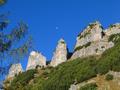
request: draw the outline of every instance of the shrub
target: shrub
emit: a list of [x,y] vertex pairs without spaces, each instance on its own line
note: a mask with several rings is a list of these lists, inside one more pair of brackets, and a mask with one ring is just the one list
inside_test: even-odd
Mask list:
[[97,24],[91,23],[93,24],[89,24],[90,29],[91,29]]
[[77,51],[83,48],[84,46],[86,48],[91,45],[91,42],[86,43],[85,45],[76,47],[74,51]]
[[85,48],[86,48],[91,45],[91,42],[89,42],[83,46],[85,46]]
[[63,41],[60,42],[63,44],[65,44],[65,42]]
[[120,34],[114,34],[110,36],[108,40],[110,42],[111,41],[115,43],[119,42]]
[[[44,73],[38,77],[33,77],[34,73],[36,73],[37,72],[30,71],[29,73],[27,72],[20,74],[17,76],[15,78],[12,82],[9,90],[18,90],[18,85],[20,89],[21,90],[26,90],[26,88],[30,90],[68,90],[71,84],[76,83],[80,83],[87,80],[91,79],[92,77],[96,77],[97,74],[105,74],[109,72],[110,70],[115,71],[120,71],[120,39],[119,37],[116,41],[115,46],[107,50],[103,53],[99,59],[96,59],[96,57],[92,57],[80,58],[61,64],[54,68],[49,67],[44,69],[45,71],[45,73]],[[34,80],[34,83],[30,84],[27,83],[32,79]],[[89,90],[95,90],[93,89],[86,89]],[[115,34],[113,38],[116,37]],[[110,78],[111,80],[111,75]],[[91,84],[90,86],[92,87]],[[108,75],[107,77],[109,77]],[[46,78],[47,76],[47,80]]]
[[79,34],[79,36],[78,34],[79,39],[84,38],[88,35],[90,34],[90,32],[86,32],[85,34],[84,32],[84,35]]
[[108,81],[113,80],[113,75],[109,74],[107,74],[105,79]]
[[11,84],[10,88],[9,86],[10,90],[17,90],[18,88],[22,90],[24,90],[20,88],[22,88],[28,84],[30,80],[34,78],[34,73],[35,75],[36,70],[30,70],[25,72],[24,72],[15,77],[13,81],[12,80]]
[[98,48],[94,50],[96,51],[96,54],[98,52]]
[[88,84],[80,88],[80,90],[97,90],[97,86],[96,83],[91,83],[89,84]]
[[111,28],[116,27],[116,25],[112,24],[108,27]]
[[77,51],[83,48],[83,46],[80,46],[76,47],[74,51]]

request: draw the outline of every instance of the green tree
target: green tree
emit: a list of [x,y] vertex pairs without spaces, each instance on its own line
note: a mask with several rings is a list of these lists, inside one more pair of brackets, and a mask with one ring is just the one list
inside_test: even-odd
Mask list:
[[5,4],[7,0],[0,0],[0,5],[1,5]]
[[[22,22],[19,22],[17,26],[10,30],[7,29],[8,25],[9,25],[10,21],[8,18],[8,14],[6,12],[5,14],[1,14],[0,17],[0,78],[4,78],[2,76],[6,74],[7,74],[8,71],[11,64],[16,63],[17,63],[26,55],[27,55],[32,45],[32,40],[29,34],[28,33],[28,28],[27,24],[21,21]],[[5,4],[6,0],[0,0],[0,5],[1,5]]]

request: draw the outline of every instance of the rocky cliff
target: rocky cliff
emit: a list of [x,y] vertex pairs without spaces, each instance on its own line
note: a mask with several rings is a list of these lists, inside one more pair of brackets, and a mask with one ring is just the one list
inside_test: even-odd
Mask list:
[[108,40],[108,39],[111,34],[115,34],[120,33],[119,26],[118,28],[119,24],[115,24],[115,26],[110,28],[106,30],[103,29],[101,25],[97,20],[96,22],[92,23],[89,24],[85,30],[83,30],[83,32],[78,35],[76,44],[74,50],[74,52],[71,59],[74,59],[80,57],[86,57],[92,55],[98,55],[102,54],[105,50],[110,48],[114,46],[114,43]]
[[109,36],[111,35],[120,33],[120,23],[115,23],[117,24],[110,25],[110,27],[109,28],[105,30],[106,35]]
[[64,40],[62,39],[61,38],[58,42],[58,44],[55,51],[51,61],[50,66],[54,66],[53,67],[57,66],[57,65],[67,61],[67,46]]
[[20,63],[18,64],[14,64],[10,67],[9,72],[7,78],[11,78],[20,73],[20,72],[24,72],[23,71],[21,64]]
[[38,66],[41,67],[45,67],[46,65],[46,57],[45,57],[40,53],[34,51],[33,50],[30,54],[28,61],[27,67],[26,70],[34,69]]
[[[32,90],[40,90],[38,89],[47,90],[81,90],[81,88],[85,88],[85,89],[83,90],[88,90],[86,88],[90,88],[92,90],[91,88],[97,89],[100,90],[119,90],[120,88],[120,53],[119,55],[120,49],[120,24],[115,24],[111,25],[108,29],[104,30],[99,22],[93,22],[95,23],[90,23],[85,30],[78,35],[76,44],[74,50],[74,51],[72,56],[72,52],[69,57],[71,57],[69,61],[67,62],[68,53],[67,46],[64,40],[62,39],[59,40],[51,61],[49,65],[53,67],[47,67],[43,69],[37,69],[37,73],[35,67],[38,66],[46,66],[46,58],[42,55],[37,52],[33,51],[31,53],[29,57],[27,68],[28,71],[21,74],[17,76],[16,77],[11,84],[12,85],[5,87],[9,89],[5,89],[8,90],[11,88],[10,90],[17,90],[18,88],[21,89],[19,90],[28,88]],[[99,59],[97,56],[95,55],[99,55]],[[33,69],[34,70],[29,70],[29,69]],[[65,62],[67,63],[62,63]],[[55,67],[57,68],[52,68]]]

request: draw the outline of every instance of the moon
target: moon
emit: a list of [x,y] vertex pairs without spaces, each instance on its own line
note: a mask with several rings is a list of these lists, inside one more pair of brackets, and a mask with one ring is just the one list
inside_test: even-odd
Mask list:
[[58,28],[60,27],[56,26],[56,30],[60,29]]

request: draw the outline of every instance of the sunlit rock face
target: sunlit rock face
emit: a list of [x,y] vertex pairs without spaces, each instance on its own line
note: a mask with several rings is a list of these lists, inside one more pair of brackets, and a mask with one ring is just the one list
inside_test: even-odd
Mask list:
[[50,66],[53,66],[54,67],[62,63],[67,61],[67,46],[64,40],[62,39],[61,38],[58,42],[58,44],[56,48],[56,51],[55,51],[51,61]]
[[11,78],[15,76],[16,75],[17,75],[22,72],[23,72],[23,70],[21,64],[20,63],[18,64],[14,64],[10,67],[9,72],[7,78]]
[[26,70],[34,69],[38,66],[41,67],[45,67],[46,65],[46,57],[45,57],[40,53],[34,51],[33,50],[30,54],[27,66]]
[[[77,41],[75,47],[74,52],[71,58],[71,59],[75,59],[81,57],[85,57],[94,55],[98,55],[102,54],[105,50],[110,48],[114,46],[114,43],[113,42],[109,42],[108,40],[109,36],[105,34],[107,33],[109,33],[105,31],[105,33],[100,23],[96,21],[96,22],[88,24],[90,25],[88,26],[87,27],[79,36],[78,34]],[[115,34],[118,32],[116,31],[113,33]]]
[[108,42],[100,41],[96,43],[94,42],[95,43],[91,43],[91,45],[87,47],[83,47],[82,49],[75,51],[72,57],[72,59],[75,59],[81,57],[85,57],[94,55],[98,55],[102,54],[105,50],[110,48],[114,46],[114,43],[112,42]]
[[93,23],[88,24],[90,25],[88,26],[87,27],[84,31],[83,29],[83,32],[78,35],[77,40],[75,47],[75,48],[79,46],[85,45],[86,43],[100,40],[102,38],[102,34],[101,31],[102,33],[102,28],[101,24],[97,21]]
[[111,35],[120,33],[120,23],[115,23],[117,24],[110,25],[110,27],[104,31],[107,33],[105,34],[109,36]]

